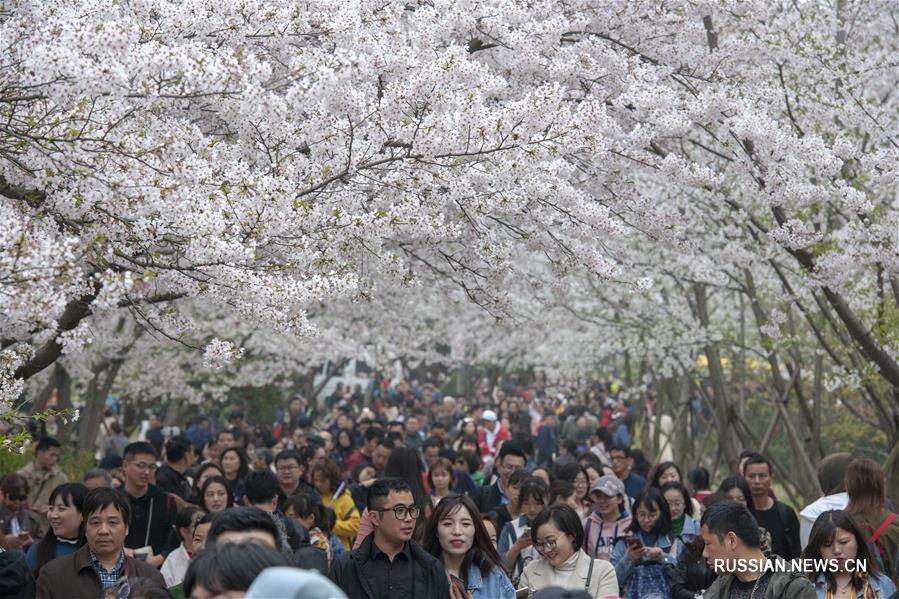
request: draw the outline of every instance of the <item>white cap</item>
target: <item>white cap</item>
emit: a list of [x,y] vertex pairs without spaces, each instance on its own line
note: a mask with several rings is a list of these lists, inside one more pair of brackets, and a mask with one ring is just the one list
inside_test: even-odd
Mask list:
[[497,414],[494,411],[490,410],[486,410],[482,413],[481,420],[495,422],[498,420]]

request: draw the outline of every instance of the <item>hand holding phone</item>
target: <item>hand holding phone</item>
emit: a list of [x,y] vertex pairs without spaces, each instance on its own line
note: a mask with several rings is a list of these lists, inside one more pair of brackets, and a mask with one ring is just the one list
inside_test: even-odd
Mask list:
[[467,591],[465,582],[460,578],[454,575],[450,574],[451,586],[451,595],[452,599],[468,599],[469,595]]
[[627,539],[626,543],[627,545],[627,556],[630,561],[638,561],[642,556],[644,548],[639,538],[632,537]]

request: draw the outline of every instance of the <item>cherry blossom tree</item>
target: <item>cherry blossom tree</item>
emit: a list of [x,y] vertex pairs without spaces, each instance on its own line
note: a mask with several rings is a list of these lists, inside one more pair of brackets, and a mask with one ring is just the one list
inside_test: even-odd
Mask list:
[[[694,372],[698,356],[708,365],[726,461],[734,462],[737,441],[752,440],[732,414],[735,403],[725,382],[722,352],[740,347],[769,363],[774,392],[807,406],[810,378],[855,393],[871,406],[892,441],[899,440],[899,366],[896,231],[896,9],[890,2],[782,3],[763,1],[534,1],[309,2],[17,1],[2,17],[0,211],[10,226],[1,236],[3,392],[14,396],[28,379],[68,353],[88,351],[90,316],[123,312],[147,330],[179,338],[159,317],[185,298],[209,309],[175,311],[208,332],[197,320],[221,313],[296,339],[324,335],[335,342],[324,353],[405,351],[434,358],[434,341],[451,347],[448,360],[492,360],[514,348],[520,361],[583,370],[616,350],[639,356],[659,379]],[[202,338],[206,363],[230,363],[242,350],[239,336],[225,331]]]

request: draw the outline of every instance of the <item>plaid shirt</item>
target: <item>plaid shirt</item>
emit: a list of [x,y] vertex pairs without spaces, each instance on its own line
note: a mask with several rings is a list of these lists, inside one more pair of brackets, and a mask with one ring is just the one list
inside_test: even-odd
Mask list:
[[106,570],[93,551],[90,549],[90,558],[92,566],[99,578],[101,586],[104,590],[114,586],[123,573],[124,569],[125,559],[124,551],[122,551],[118,560],[112,570]]

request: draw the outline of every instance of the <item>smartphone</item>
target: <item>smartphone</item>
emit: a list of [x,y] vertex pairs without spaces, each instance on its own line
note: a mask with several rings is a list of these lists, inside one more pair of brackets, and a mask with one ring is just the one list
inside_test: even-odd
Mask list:
[[462,598],[466,597],[466,592],[467,588],[465,582],[460,578],[456,576],[451,574],[450,577],[452,586],[454,587],[458,596]]
[[631,537],[626,541],[629,548],[636,550],[642,549],[642,543],[639,538]]

